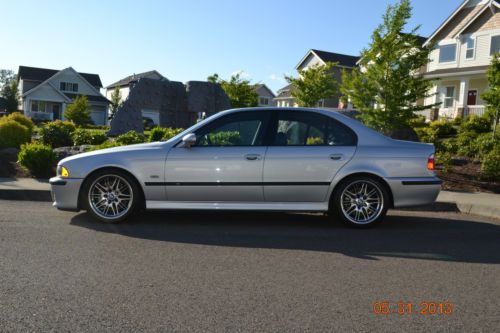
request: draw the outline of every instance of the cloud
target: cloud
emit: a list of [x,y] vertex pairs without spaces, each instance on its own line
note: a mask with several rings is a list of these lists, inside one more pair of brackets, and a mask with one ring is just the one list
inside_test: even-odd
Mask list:
[[274,73],[273,73],[269,75],[268,78],[273,81],[276,81],[281,83],[285,83],[286,81],[283,76],[284,75],[278,75]]
[[231,76],[239,74],[240,78],[245,79],[247,79],[251,77],[251,75],[247,72],[243,70],[236,70],[231,73]]

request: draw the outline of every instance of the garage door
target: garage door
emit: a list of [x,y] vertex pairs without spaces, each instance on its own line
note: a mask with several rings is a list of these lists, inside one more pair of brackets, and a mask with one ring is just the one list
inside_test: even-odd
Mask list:
[[97,111],[93,110],[90,115],[92,120],[95,125],[105,125],[106,123],[105,111]]
[[142,109],[142,117],[151,119],[153,121],[155,125],[159,125],[160,124],[159,117],[159,111],[157,110],[146,109]]

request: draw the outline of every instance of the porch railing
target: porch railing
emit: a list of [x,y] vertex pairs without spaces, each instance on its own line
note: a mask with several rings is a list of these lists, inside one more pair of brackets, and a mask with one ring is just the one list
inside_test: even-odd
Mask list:
[[468,106],[464,107],[464,111],[463,114],[464,116],[471,115],[473,114],[478,116],[482,116],[485,112],[486,107],[483,105],[475,105],[473,106]]

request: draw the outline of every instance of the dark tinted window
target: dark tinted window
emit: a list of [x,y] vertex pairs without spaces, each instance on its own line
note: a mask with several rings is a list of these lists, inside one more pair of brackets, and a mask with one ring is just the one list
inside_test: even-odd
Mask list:
[[278,115],[278,120],[273,145],[278,146],[322,146],[326,145],[333,146],[352,146],[357,144],[357,138],[353,131],[346,126],[331,118],[321,114],[312,112],[288,111],[281,111]]
[[197,142],[196,146],[258,146],[263,145],[264,136],[268,121],[269,113],[260,111],[250,111],[246,112],[240,112],[235,114],[231,114],[218,119],[197,131]]

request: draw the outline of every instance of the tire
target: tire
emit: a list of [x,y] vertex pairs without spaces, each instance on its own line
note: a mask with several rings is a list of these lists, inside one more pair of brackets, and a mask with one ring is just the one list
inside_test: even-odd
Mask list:
[[375,226],[383,220],[387,212],[390,199],[389,193],[386,184],[375,178],[364,176],[355,176],[344,180],[336,187],[333,195],[331,204],[333,216],[349,227],[358,228],[367,228]]
[[138,184],[136,180],[125,172],[118,170],[112,170],[108,169],[95,172],[86,179],[80,200],[82,200],[82,206],[95,218],[106,223],[116,223],[127,219],[140,205],[139,203],[142,199]]

